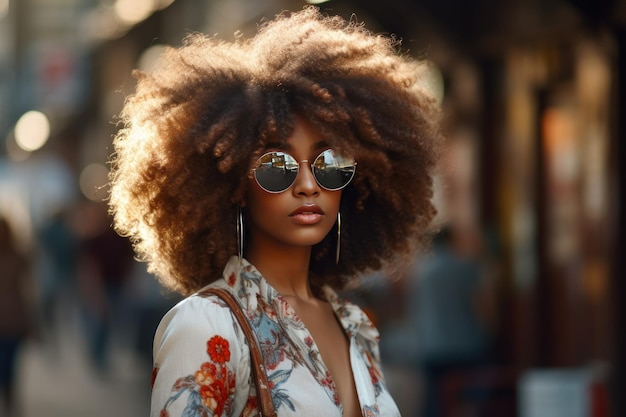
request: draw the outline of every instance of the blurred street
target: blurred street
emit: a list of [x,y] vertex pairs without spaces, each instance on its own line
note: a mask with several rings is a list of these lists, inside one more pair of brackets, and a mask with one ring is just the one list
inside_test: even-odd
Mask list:
[[75,319],[67,321],[58,327],[58,338],[57,345],[32,341],[27,344],[23,350],[18,364],[18,396],[22,412],[21,417],[45,416],[50,417],[68,417],[143,416],[149,415],[150,369],[141,361],[136,352],[117,338],[112,341],[110,349],[110,363],[104,372],[97,372],[90,362],[85,350],[85,342],[81,334],[78,314],[72,314]]

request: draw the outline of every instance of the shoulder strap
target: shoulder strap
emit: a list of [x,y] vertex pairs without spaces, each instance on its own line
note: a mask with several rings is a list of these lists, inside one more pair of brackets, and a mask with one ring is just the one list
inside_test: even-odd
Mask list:
[[220,288],[207,288],[199,293],[200,296],[206,296],[212,294],[217,296],[224,300],[231,309],[237,320],[247,339],[251,355],[251,366],[254,379],[257,390],[257,397],[259,409],[262,417],[276,417],[276,413],[274,408],[266,373],[264,368],[262,356],[254,333],[239,304],[229,292]]

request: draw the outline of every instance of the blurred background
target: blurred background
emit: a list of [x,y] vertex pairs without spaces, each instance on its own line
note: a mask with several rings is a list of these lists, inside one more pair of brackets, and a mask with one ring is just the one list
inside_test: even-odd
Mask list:
[[[430,77],[425,83],[445,108],[445,129],[449,140],[435,198],[443,228],[429,253],[419,255],[401,277],[368,277],[365,287],[349,294],[371,314],[382,333],[381,349],[387,381],[405,416],[626,417],[625,362],[625,262],[620,256],[624,243],[624,144],[626,127],[622,109],[626,98],[626,0],[384,0],[333,0],[319,3],[321,10],[363,21],[370,30],[399,36],[405,53],[432,61]],[[258,20],[284,10],[300,10],[306,2],[292,0],[0,0],[0,356],[14,367],[13,384],[4,384],[0,415],[39,416],[148,416],[152,336],[159,318],[178,298],[164,294],[142,264],[134,262],[127,242],[112,233],[104,202],[112,137],[125,95],[133,90],[132,68],[149,68],[164,44],[179,45],[187,32],[200,31],[233,40],[237,29],[244,35],[253,35]],[[9,371],[0,368],[2,381],[11,380]]]

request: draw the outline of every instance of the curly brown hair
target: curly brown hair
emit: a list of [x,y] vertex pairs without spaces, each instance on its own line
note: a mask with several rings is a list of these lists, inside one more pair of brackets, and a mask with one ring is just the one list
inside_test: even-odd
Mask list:
[[327,284],[338,290],[360,274],[379,269],[409,253],[426,241],[426,232],[436,212],[431,202],[433,191],[432,175],[440,150],[439,108],[435,99],[420,87],[427,65],[400,53],[397,39],[371,33],[359,23],[322,15],[314,6],[293,13],[284,12],[261,25],[255,37],[228,42],[200,34],[190,34],[179,48],[168,48],[151,74],[136,71],[137,85],[135,93],[128,97],[121,115],[122,126],[115,138],[112,158],[110,207],[118,233],[131,237],[138,255],[168,288],[188,295],[220,277],[229,257],[237,253],[236,216],[238,205],[243,201],[248,174],[267,143],[285,142],[293,131],[295,114],[304,116],[326,139],[331,147],[347,150],[359,163],[353,182],[343,192],[340,207],[342,218],[341,261],[336,265],[333,250],[338,235],[331,233],[313,248],[310,269],[316,285]]

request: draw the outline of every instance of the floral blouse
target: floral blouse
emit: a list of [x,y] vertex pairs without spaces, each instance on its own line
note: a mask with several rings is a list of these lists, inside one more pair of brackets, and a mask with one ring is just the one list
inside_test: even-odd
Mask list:
[[[203,296],[196,294],[184,299],[164,316],[155,334],[151,408],[151,417],[169,417],[258,416],[255,387],[251,375],[249,349],[243,333],[229,307],[215,295]],[[275,408],[278,416],[342,416],[342,408],[336,387],[311,335],[293,309],[248,261],[233,257],[225,268],[223,278],[210,285],[227,289],[238,299],[255,333],[260,346]],[[384,383],[379,360],[378,331],[358,306],[339,299],[334,291],[325,286],[324,293],[350,340],[350,357],[354,379],[363,416],[400,416],[399,412]]]

